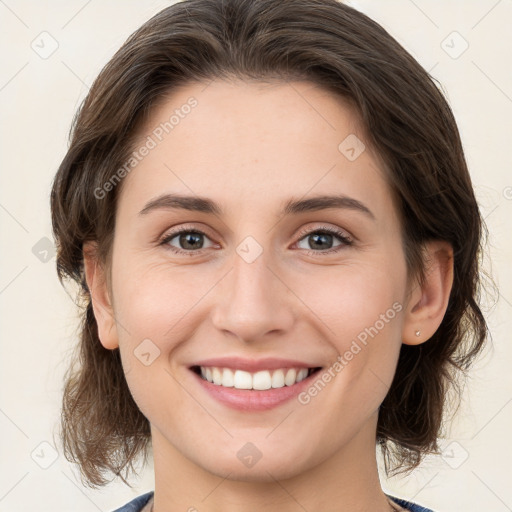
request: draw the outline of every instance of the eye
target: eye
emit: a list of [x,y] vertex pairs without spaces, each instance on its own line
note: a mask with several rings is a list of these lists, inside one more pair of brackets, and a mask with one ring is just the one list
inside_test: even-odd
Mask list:
[[[346,232],[329,226],[323,226],[314,230],[304,230],[299,233],[300,239],[297,243],[298,247],[304,250],[309,254],[314,255],[335,253],[353,244],[352,240]],[[184,227],[180,229],[172,232],[165,235],[160,244],[175,253],[193,256],[205,249],[213,247],[216,245],[210,241],[210,245],[204,246],[204,239],[210,240],[208,236],[201,230]],[[332,246],[336,238],[340,244]],[[304,242],[308,243],[306,247],[299,247]]]
[[[306,247],[298,247],[306,250],[309,254],[318,255],[318,253],[334,253],[339,251],[348,246],[352,246],[353,242],[346,232],[328,226],[324,226],[320,229],[310,230],[303,231],[298,235],[302,237],[297,244],[305,241],[307,245]],[[332,246],[334,239],[337,239],[341,242],[336,246]]]
[[[203,239],[204,237],[208,238],[206,234],[200,230],[183,228],[168,234],[162,239],[161,244],[166,246],[175,253],[182,254],[192,255],[205,248]],[[175,244],[179,245],[177,248]]]

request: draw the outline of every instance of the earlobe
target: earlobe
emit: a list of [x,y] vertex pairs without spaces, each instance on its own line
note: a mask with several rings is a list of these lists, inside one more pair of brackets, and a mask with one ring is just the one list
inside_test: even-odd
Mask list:
[[97,255],[97,244],[94,242],[88,242],[84,244],[83,251],[85,277],[90,294],[94,314],[98,328],[98,333],[101,344],[107,349],[112,350],[119,347],[115,320],[104,269]]
[[425,280],[423,284],[416,282],[415,286],[410,290],[410,298],[405,314],[402,335],[402,343],[410,345],[417,345],[425,342],[433,336],[443,320],[448,305],[453,283],[453,250],[450,244],[444,241],[430,241],[425,246]]

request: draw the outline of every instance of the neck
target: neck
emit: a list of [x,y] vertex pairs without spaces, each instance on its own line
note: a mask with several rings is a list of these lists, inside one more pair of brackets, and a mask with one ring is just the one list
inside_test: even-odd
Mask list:
[[392,510],[392,506],[380,486],[376,457],[375,440],[377,413],[374,414],[358,433],[326,459],[298,473],[293,473],[293,461],[287,461],[286,471],[273,467],[271,471],[265,467],[265,457],[258,462],[260,473],[251,481],[233,479],[234,472],[214,474],[184,456],[152,425],[152,440],[154,457],[155,481],[154,512],[184,510],[194,512],[262,512],[296,512],[299,507],[305,510],[317,510],[337,512],[348,511],[354,512],[365,511],[388,512]]

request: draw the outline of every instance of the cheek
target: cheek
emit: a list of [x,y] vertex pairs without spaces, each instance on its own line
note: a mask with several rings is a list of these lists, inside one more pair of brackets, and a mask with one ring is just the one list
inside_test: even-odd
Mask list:
[[353,413],[359,411],[364,416],[378,407],[384,398],[393,378],[401,344],[402,317],[403,277],[380,265],[362,267],[330,268],[328,285],[320,287],[307,280],[302,282],[298,293],[314,314],[310,312],[309,319],[322,329],[321,337],[328,342],[338,355],[332,361],[325,378],[336,392],[324,394],[327,401],[332,400],[332,404],[322,410],[338,411],[343,415],[348,409]]
[[[164,425],[175,425],[176,417],[171,414],[173,410],[181,408],[186,398],[174,378],[174,354],[184,340],[190,336],[190,330],[185,332],[190,326],[190,313],[197,300],[197,289],[187,285],[187,280],[168,269],[148,267],[140,270],[134,264],[130,272],[122,273],[122,266],[118,266],[117,284],[114,290],[116,300],[115,309],[118,326],[119,345],[126,381],[134,399],[141,411],[146,417],[159,420]],[[172,408],[162,407],[162,403],[172,404]]]
[[160,344],[165,339],[167,344],[169,339],[179,337],[187,323],[188,317],[198,302],[206,295],[214,280],[205,278],[189,266],[184,268],[173,268],[168,265],[132,266],[130,270],[119,267],[117,277],[117,286],[115,290],[116,302],[116,314],[118,321],[124,324],[132,342],[146,338],[154,339],[155,343]]
[[320,273],[299,279],[294,290],[308,307],[312,321],[317,316],[316,325],[322,325],[325,338],[331,340],[340,353],[349,348],[351,341],[359,338],[362,343],[369,336],[368,331],[372,332],[374,337],[380,333],[388,339],[400,332],[403,289],[403,278],[395,276],[380,264],[372,265],[329,267],[325,268],[325,280]]
[[[181,341],[190,337],[190,324],[194,307],[202,295],[208,291],[208,283],[199,281],[190,270],[187,275],[174,269],[153,266],[139,267],[126,260],[116,266],[113,274],[114,306],[121,357],[126,378],[135,400],[142,408],[151,403],[153,397],[149,390],[153,389],[168,390],[176,388],[169,372],[173,371],[173,356]],[[174,400],[180,400],[177,395]]]

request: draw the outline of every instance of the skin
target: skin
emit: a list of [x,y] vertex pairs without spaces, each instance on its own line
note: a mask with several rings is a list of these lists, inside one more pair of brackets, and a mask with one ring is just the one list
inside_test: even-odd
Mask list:
[[[451,247],[443,242],[431,242],[425,250],[430,265],[424,287],[408,279],[397,211],[379,159],[368,147],[352,162],[337,147],[350,133],[365,141],[355,112],[342,100],[309,82],[273,83],[215,81],[209,84],[189,84],[176,90],[154,110],[140,132],[141,142],[192,95],[199,103],[124,179],[118,204],[110,274],[96,257],[94,242],[84,247],[87,281],[91,290],[101,342],[106,349],[120,349],[127,381],[136,403],[151,424],[155,474],[154,512],[197,510],[202,512],[311,511],[388,511],[392,509],[380,485],[375,453],[378,410],[393,378],[401,345],[425,343],[443,320],[453,279]],[[188,367],[202,358],[228,356],[293,358],[327,368],[347,350],[360,332],[372,325],[396,302],[403,307],[321,392],[304,406],[294,399],[266,412],[239,412],[219,403],[203,391]],[[282,216],[279,212],[286,201],[337,192],[358,200],[370,209],[374,217],[353,209],[332,209]],[[165,192],[208,197],[221,205],[223,215],[164,208],[140,215],[147,202]],[[170,245],[186,251],[178,236],[161,246],[157,239],[182,226],[206,232],[193,256],[172,253]],[[329,255],[328,251],[344,244],[334,236],[316,249],[311,234],[325,226],[339,229],[354,242]],[[142,340],[150,338],[161,354],[147,367],[133,353]],[[247,236],[253,237],[264,251],[250,264],[235,251]],[[249,440],[262,454],[261,460],[248,469],[236,455]],[[301,228],[311,233],[299,236]]]

